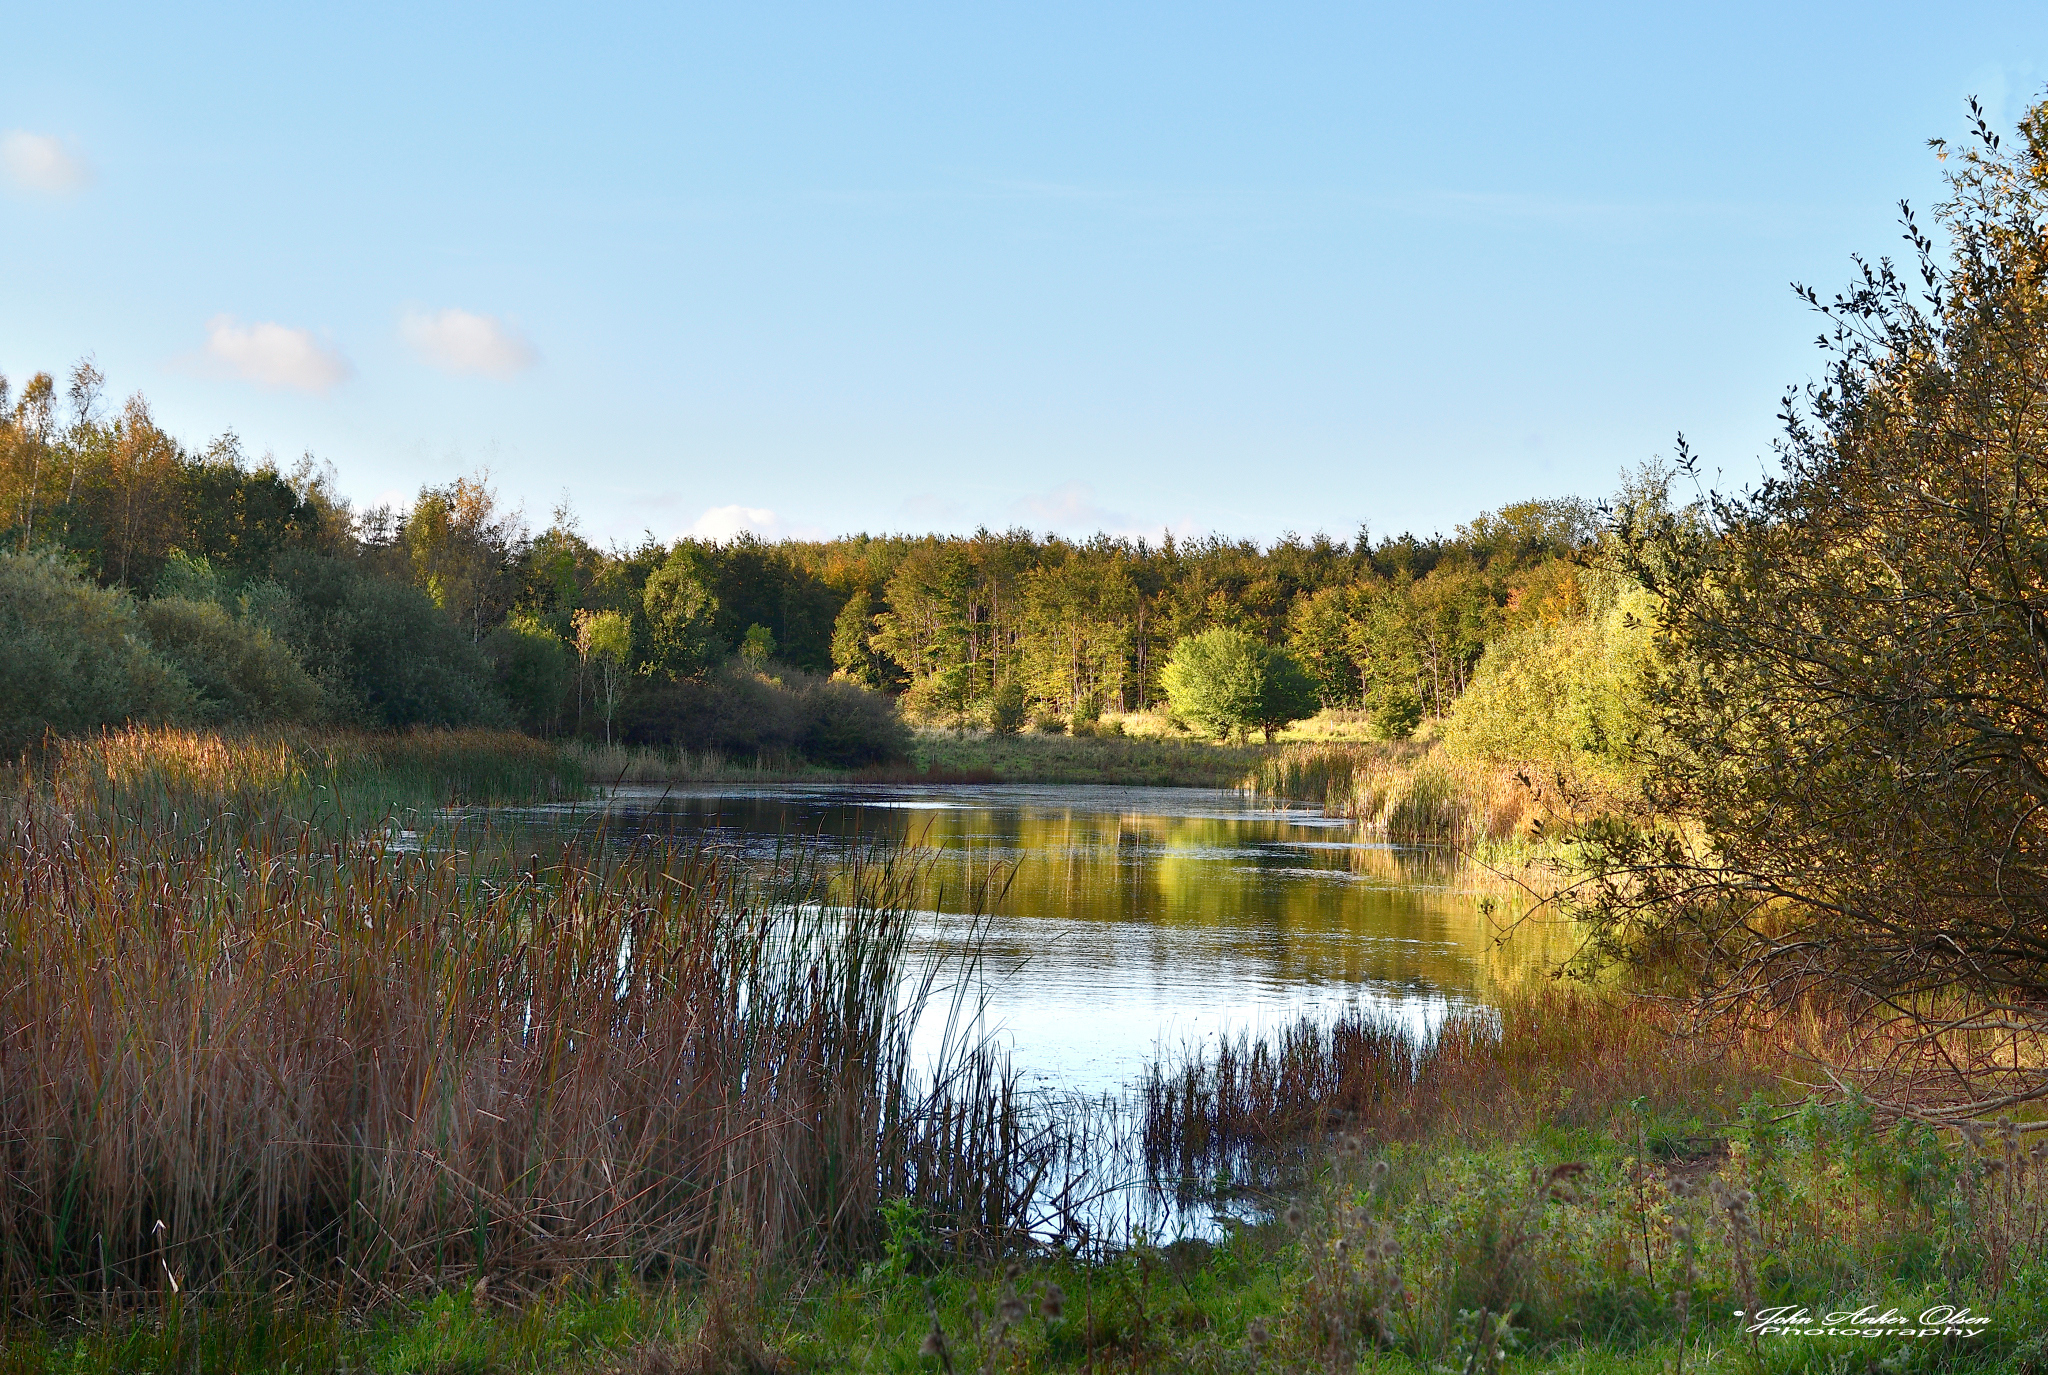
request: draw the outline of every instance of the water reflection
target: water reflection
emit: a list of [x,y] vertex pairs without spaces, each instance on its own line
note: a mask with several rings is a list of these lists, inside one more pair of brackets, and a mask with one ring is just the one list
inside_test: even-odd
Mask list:
[[996,785],[976,787],[831,787],[620,789],[600,806],[548,808],[544,824],[567,838],[705,843],[765,865],[803,841],[828,862],[880,841],[919,844],[934,857],[921,948],[933,953],[955,949],[969,936],[972,878],[995,864],[1010,869],[1009,887],[983,926],[985,1014],[1030,1082],[1089,1092],[1117,1090],[1159,1049],[1213,1036],[1220,1030],[1363,1001],[1422,1026],[1554,961],[1565,949],[1556,932],[1524,928],[1508,938],[1452,861],[1440,852],[1381,844],[1312,808],[1278,807],[1228,792],[1183,789]]

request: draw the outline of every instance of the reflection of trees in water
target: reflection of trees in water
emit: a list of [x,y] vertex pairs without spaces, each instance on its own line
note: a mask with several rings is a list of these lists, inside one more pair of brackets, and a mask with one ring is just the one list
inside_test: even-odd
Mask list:
[[[1060,806],[1040,796],[1011,805],[916,807],[855,804],[841,795],[681,796],[599,817],[587,812],[531,816],[536,850],[567,843],[693,847],[702,843],[737,852],[761,866],[787,863],[799,850],[826,869],[870,847],[912,844],[929,852],[927,907],[952,912],[992,872],[1007,880],[1000,916],[1058,924],[1042,958],[1099,964],[1116,961],[1215,966],[1221,978],[1235,965],[1266,981],[1412,984],[1468,994],[1542,977],[1574,947],[1570,927],[1525,912],[1531,899],[1438,847],[1389,847],[1348,826],[1326,825],[1314,814],[1184,815]],[[1152,929],[1135,946],[1128,922]]]

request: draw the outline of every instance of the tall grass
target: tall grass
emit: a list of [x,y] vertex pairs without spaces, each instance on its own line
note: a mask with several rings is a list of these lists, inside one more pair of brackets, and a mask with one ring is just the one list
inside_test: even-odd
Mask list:
[[1468,848],[1524,837],[1556,801],[1542,780],[1510,766],[1454,760],[1437,745],[1399,742],[1290,743],[1259,761],[1241,784],[1253,793],[1319,804],[1333,815],[1349,816],[1397,841],[1453,845]]
[[1139,1091],[1146,1165],[1163,1178],[1210,1179],[1237,1173],[1289,1146],[1329,1144],[1329,1139],[1413,1140],[1432,1135],[1505,1140],[1557,1125],[1604,1128],[1619,1111],[1732,1114],[1735,1105],[1774,1080],[1787,1048],[1766,1039],[1692,1035],[1670,1008],[1647,1000],[1562,989],[1508,993],[1495,1007],[1454,1010],[1426,1037],[1393,1020],[1355,1009],[1330,1022],[1305,1019],[1261,1033],[1242,1032],[1213,1048],[1150,1064]]
[[[291,785],[316,767],[286,742],[244,739],[137,763],[144,741],[109,738],[7,800],[0,874],[0,1150],[9,1184],[0,1202],[0,1289],[17,1302],[115,1300],[301,1283],[386,1291],[480,1274],[517,1285],[591,1265],[685,1274],[721,1255],[801,1261],[873,1250],[882,1198],[905,1197],[956,1247],[996,1246],[1029,1216],[1031,1137],[1006,1070],[970,1044],[928,1074],[911,1059],[910,1027],[932,986],[903,955],[917,866],[907,854],[877,856],[832,890],[799,871],[748,883],[709,855],[654,852],[493,865],[478,848],[425,856],[388,849],[377,830],[336,837],[253,807],[241,827],[210,825],[211,813],[141,826],[121,820],[141,787],[167,798]],[[461,740],[413,740],[396,758],[444,758]]]
[[138,727],[53,744],[25,767],[31,779],[41,776],[61,793],[138,825],[181,826],[211,817],[239,819],[282,815],[373,823],[388,813],[426,811],[460,803],[514,803],[550,801],[584,796],[586,772],[580,761],[550,744],[512,732],[481,730],[423,730],[406,733],[262,728],[223,732],[160,727]]

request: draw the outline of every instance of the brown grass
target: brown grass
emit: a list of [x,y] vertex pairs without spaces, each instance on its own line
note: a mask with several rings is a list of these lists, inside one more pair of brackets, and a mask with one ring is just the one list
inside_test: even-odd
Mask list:
[[1472,847],[1531,835],[1558,806],[1557,790],[1540,777],[1516,766],[1472,763],[1451,758],[1438,744],[1402,742],[1366,743],[1289,743],[1260,763],[1243,784],[1256,793],[1319,804],[1331,814],[1351,817],[1397,841]]
[[[1032,1141],[1013,1116],[1010,1078],[970,1044],[932,1078],[911,1063],[903,945],[918,866],[902,853],[863,864],[829,904],[802,873],[747,885],[706,854],[493,865],[479,848],[421,857],[297,824],[236,777],[247,813],[233,829],[213,824],[219,809],[145,825],[122,816],[134,791],[118,741],[0,804],[0,1149],[9,1185],[0,1205],[0,1290],[68,1301],[304,1283],[383,1291],[483,1274],[518,1288],[576,1267],[623,1265],[652,1275],[697,1272],[723,1243],[771,1261],[867,1253],[883,1196],[906,1195],[956,1248],[998,1245],[1029,1209],[1017,1185]],[[275,741],[172,753],[185,789],[260,764],[262,788],[291,775],[295,757]]]
[[1157,1176],[1208,1179],[1260,1152],[1291,1145],[1406,1140],[1445,1135],[1470,1140],[1510,1140],[1544,1126],[1604,1127],[1626,1107],[1673,1113],[1727,1111],[1774,1077],[1789,1055],[1772,1033],[1706,1035],[1669,1004],[1570,987],[1550,986],[1507,996],[1497,1008],[1455,1011],[1425,1040],[1395,1022],[1354,1011],[1330,1023],[1305,1019],[1262,1036],[1244,1032],[1214,1049],[1151,1067],[1141,1092],[1142,1135],[1147,1166]]

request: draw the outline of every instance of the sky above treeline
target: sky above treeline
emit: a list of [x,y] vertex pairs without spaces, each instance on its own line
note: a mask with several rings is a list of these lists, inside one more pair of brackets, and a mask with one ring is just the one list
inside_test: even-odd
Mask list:
[[595,540],[1026,527],[1072,534],[1430,532],[1526,496],[1599,495],[1684,432],[1726,486],[1751,481],[1768,461],[1780,392],[1817,373],[1816,321],[1787,284],[1842,285],[1853,253],[1894,253],[1898,199],[1930,208],[1941,186],[1927,138],[1962,136],[1972,94],[2007,128],[2048,82],[2048,6],[1988,3],[1949,23],[1922,6],[1034,5],[1023,6],[37,6],[10,14],[0,101],[0,370],[15,380],[92,354],[118,399],[141,390],[166,428],[194,446],[232,428],[250,453],[333,462],[344,494],[370,505],[479,469],[539,524],[566,497]]

